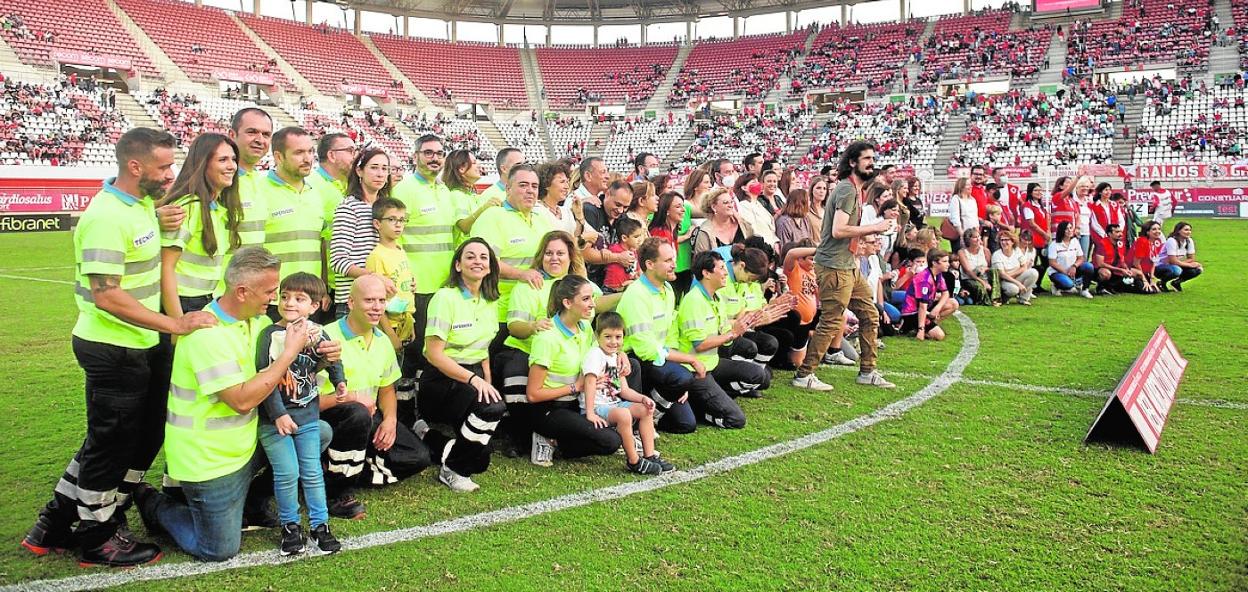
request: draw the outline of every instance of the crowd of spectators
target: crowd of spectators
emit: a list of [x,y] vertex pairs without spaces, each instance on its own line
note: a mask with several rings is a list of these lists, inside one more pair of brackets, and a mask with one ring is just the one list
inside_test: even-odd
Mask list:
[[1176,62],[1181,72],[1203,71],[1207,69],[1210,46],[1214,38],[1220,31],[1220,20],[1212,9],[1212,3],[1204,5],[1190,2],[1177,3],[1172,0],[1125,0],[1122,17],[1117,21],[1094,21],[1090,19],[1080,20],[1069,26],[1067,43],[1068,51],[1064,77],[1084,76],[1099,68],[1123,65]]
[[19,164],[25,159],[54,166],[70,165],[81,161],[88,144],[109,144],[120,134],[129,123],[120,112],[108,106],[107,92],[86,91],[62,77],[62,83],[54,85],[40,85],[4,79],[0,101],[0,152],[6,153],[5,164]]
[[780,109],[766,109],[761,106],[747,107],[737,113],[714,114],[711,118],[696,120],[694,124],[695,140],[683,155],[682,163],[685,167],[693,163],[722,158],[739,161],[745,154],[757,152],[766,160],[785,161],[794,150],[801,138],[809,132],[814,112],[812,108],[804,103]]
[[912,163],[918,166],[930,166],[947,122],[949,110],[959,107],[958,101],[943,101],[934,96],[920,96],[916,95],[903,102],[893,103],[853,103],[843,100],[832,110],[843,115],[829,119],[819,130],[809,150],[801,159],[802,166],[812,166],[835,161],[846,147],[854,141],[864,138],[874,143],[877,163]]

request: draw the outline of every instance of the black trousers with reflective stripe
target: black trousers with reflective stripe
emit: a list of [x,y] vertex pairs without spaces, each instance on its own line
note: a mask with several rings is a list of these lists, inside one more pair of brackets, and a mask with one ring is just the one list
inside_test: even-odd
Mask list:
[[747,333],[734,341],[732,345],[721,347],[719,352],[722,359],[734,358],[756,364],[763,368],[767,373],[766,379],[758,390],[767,390],[771,383],[771,373],[767,368],[767,364],[758,360],[759,356],[774,359],[779,346],[778,341],[771,335],[757,331]]
[[[695,377],[688,390],[689,396],[688,402],[697,420],[719,427],[735,429],[743,428],[746,423],[746,416],[739,406],[720,386],[711,373],[703,378]],[[749,364],[744,361],[740,364]]]
[[721,358],[717,366],[710,374],[724,391],[733,398],[744,395],[754,390],[760,390],[768,378],[766,370],[757,364],[745,361]]
[[[427,362],[423,370],[416,398],[420,416],[431,424],[448,424],[455,433],[449,436],[431,428],[424,438],[434,463],[443,465],[461,476],[469,476],[486,471],[490,462],[489,441],[508,408],[502,401],[482,403],[475,388],[447,377]],[[479,375],[483,375],[481,365],[472,365],[465,368]]]
[[620,449],[622,441],[614,427],[597,428],[580,411],[578,402],[565,402],[527,403],[513,403],[508,405],[510,416],[507,421],[514,426],[512,433],[523,433],[526,437],[534,431],[556,442],[559,455],[568,459],[592,456],[610,455]]
[[95,548],[111,537],[131,494],[162,447],[173,349],[163,344],[147,349],[133,349],[75,338],[71,341],[74,354],[85,373],[86,421],[87,428],[85,439],[56,486],[52,500],[42,510],[50,518],[53,528],[68,531],[76,522],[78,541],[85,548]]

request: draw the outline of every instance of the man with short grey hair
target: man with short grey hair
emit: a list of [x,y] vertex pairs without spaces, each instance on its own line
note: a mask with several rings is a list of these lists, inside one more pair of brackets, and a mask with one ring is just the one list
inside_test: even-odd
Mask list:
[[604,202],[604,195],[610,182],[610,173],[603,159],[596,157],[591,157],[583,160],[578,167],[578,174],[581,182],[574,194],[581,198],[582,203],[601,208]]

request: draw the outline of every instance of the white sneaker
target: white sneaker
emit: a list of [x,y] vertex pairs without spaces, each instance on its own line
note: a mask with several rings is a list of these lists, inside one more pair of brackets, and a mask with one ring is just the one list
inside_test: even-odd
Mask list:
[[430,429],[430,427],[427,421],[423,419],[418,419],[413,423],[412,429],[417,438],[423,440]]
[[1050,288],[1050,292],[1052,296],[1059,297],[1063,294],[1062,293],[1056,286],[1051,286]]
[[1089,290],[1085,289],[1084,289],[1080,291],[1080,295],[1085,298],[1088,299],[1093,299],[1093,295],[1092,294]]
[[825,354],[823,361],[824,364],[847,366],[853,366],[857,365],[855,361],[850,360],[842,351],[839,350]]
[[531,459],[531,463],[535,465],[546,467],[553,466],[553,446],[549,439],[534,431],[532,434]]
[[890,389],[895,388],[896,385],[886,380],[878,370],[873,370],[866,374],[858,374],[856,380],[857,384],[875,386],[881,388]]
[[834,386],[824,383],[813,373],[803,377],[795,376],[791,382],[791,386],[798,388],[822,392],[826,392],[834,390]]
[[480,487],[469,477],[460,475],[445,466],[442,466],[439,473],[438,479],[452,491],[464,493],[477,491]]

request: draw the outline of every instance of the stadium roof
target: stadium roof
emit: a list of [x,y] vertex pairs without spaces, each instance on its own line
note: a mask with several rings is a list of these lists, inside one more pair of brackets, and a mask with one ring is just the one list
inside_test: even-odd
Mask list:
[[338,5],[368,11],[446,20],[536,25],[619,25],[666,22],[681,22],[709,17],[743,16],[801,10],[858,3],[846,0],[496,0],[333,0]]

